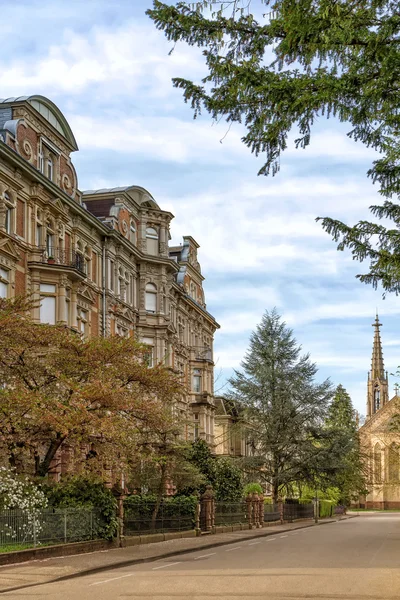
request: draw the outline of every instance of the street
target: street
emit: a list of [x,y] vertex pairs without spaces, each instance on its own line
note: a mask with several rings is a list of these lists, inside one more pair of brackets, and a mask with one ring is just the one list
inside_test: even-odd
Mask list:
[[400,598],[400,513],[379,514],[363,516],[344,521],[297,530],[274,536],[189,553],[145,564],[107,570],[94,574],[3,593],[4,598],[26,599],[101,600],[132,598],[155,600],[189,599],[194,600],[218,599],[218,600],[259,598],[276,599],[298,599],[305,598],[329,600],[394,599]]

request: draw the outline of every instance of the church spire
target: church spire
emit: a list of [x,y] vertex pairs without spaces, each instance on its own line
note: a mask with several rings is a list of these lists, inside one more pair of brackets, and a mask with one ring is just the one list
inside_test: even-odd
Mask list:
[[388,401],[388,378],[387,371],[385,374],[381,340],[380,333],[380,328],[382,325],[379,321],[378,313],[376,316],[374,324],[373,322],[374,332],[373,348],[372,357],[371,370],[368,376],[367,418],[369,418],[384,406]]
[[375,321],[372,326],[375,328],[374,335],[373,348],[371,370],[371,379],[385,379],[385,375],[383,357],[380,333],[379,329],[382,325],[379,321],[378,313],[376,315]]

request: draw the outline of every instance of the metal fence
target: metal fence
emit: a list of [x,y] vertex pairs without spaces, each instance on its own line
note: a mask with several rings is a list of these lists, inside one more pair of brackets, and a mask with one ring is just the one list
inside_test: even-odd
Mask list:
[[285,521],[292,521],[297,519],[314,518],[314,507],[313,503],[285,503],[283,506],[283,517]]
[[280,521],[280,515],[279,506],[276,504],[272,504],[264,503],[264,522]]
[[152,533],[159,533],[191,530],[195,528],[195,509],[191,507],[185,507],[177,505],[169,504],[168,501],[162,502],[157,513],[156,518],[153,517],[154,509],[157,503],[144,500],[143,502],[139,502],[134,506],[126,507],[124,511],[124,534],[128,536]]
[[334,514],[336,515],[345,514],[346,512],[346,507],[344,506],[335,506],[334,509]]
[[94,509],[61,509],[57,508],[33,512],[28,512],[20,510],[7,510],[0,512],[0,550],[15,549],[19,547],[33,547],[61,543],[75,542],[96,539],[100,538],[99,531],[103,523],[100,513]]
[[245,502],[230,503],[222,502],[216,502],[215,517],[215,525],[218,526],[247,523],[249,518],[248,515],[248,507]]

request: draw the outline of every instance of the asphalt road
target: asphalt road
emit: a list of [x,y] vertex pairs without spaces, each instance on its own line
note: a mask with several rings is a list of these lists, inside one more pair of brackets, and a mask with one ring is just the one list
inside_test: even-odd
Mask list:
[[400,600],[400,514],[391,513],[379,515],[360,517],[340,522],[312,527],[268,537],[186,554],[145,564],[110,570],[57,583],[51,583],[1,594],[5,598],[23,599],[102,600],[126,599],[161,600],[229,600],[255,599],[276,600],[288,599],[349,600]]

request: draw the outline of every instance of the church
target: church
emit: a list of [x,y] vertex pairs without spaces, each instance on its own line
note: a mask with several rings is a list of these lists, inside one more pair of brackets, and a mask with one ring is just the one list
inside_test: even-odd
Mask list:
[[360,507],[380,509],[395,509],[400,508],[400,457],[399,453],[400,443],[400,399],[397,393],[391,398],[389,397],[388,374],[384,369],[384,365],[380,330],[381,324],[377,315],[374,324],[374,335],[371,370],[368,375],[367,392],[367,409],[366,420],[359,431],[362,450],[365,456],[365,461],[367,472],[367,488],[369,492],[366,497],[360,499]]

